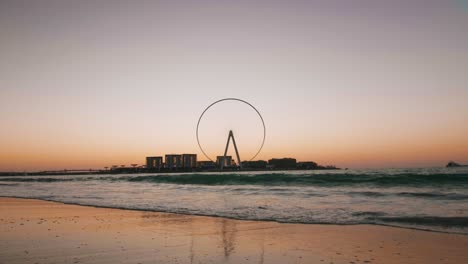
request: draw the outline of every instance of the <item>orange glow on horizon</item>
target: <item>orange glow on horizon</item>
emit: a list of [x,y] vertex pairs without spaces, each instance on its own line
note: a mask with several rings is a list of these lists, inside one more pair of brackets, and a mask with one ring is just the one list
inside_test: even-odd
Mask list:
[[[143,4],[111,4],[98,1],[53,1],[49,3],[24,5],[21,1],[8,1],[0,5],[1,30],[0,91],[0,171],[22,171],[99,168],[115,165],[144,164],[146,156],[180,153],[197,153],[199,160],[205,160],[198,148],[195,133],[198,117],[207,106],[220,99],[233,97],[248,101],[261,112],[267,128],[265,147],[258,159],[282,157],[352,168],[381,167],[421,167],[444,166],[449,160],[468,165],[468,33],[467,11],[451,1],[430,1],[423,6],[401,1],[378,1],[363,8],[358,5],[341,6],[329,1],[303,1],[293,4],[288,1],[278,1],[270,5],[247,1],[210,1],[194,5],[171,1],[147,1]],[[242,159],[247,159],[259,144],[258,118],[239,106],[227,104],[206,115],[203,139],[211,155],[222,154],[228,130],[233,129]]]

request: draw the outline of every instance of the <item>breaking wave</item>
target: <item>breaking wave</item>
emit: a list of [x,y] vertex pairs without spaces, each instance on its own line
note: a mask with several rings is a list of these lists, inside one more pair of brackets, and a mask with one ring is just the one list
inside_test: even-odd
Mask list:
[[[197,185],[240,185],[287,186],[322,186],[326,187],[339,186],[352,186],[356,185],[384,187],[401,186],[420,186],[447,185],[468,186],[468,173],[448,174],[421,174],[413,173],[387,174],[359,174],[337,173],[315,173],[305,174],[283,173],[244,174],[236,173],[190,173],[188,174],[171,174],[127,176],[64,176],[56,177],[52,176],[16,177],[0,177],[0,182],[52,182],[75,181],[118,181],[141,182],[174,184]],[[402,193],[402,195],[422,195],[420,194]]]

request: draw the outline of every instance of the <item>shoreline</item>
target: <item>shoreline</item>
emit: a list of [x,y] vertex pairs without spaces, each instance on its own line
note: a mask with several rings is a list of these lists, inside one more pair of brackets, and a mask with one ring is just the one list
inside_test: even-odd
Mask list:
[[123,170],[117,170],[113,171],[109,170],[68,170],[50,171],[28,172],[0,172],[0,177],[23,176],[64,176],[87,175],[109,175],[132,174],[172,174],[195,173],[220,173],[229,172],[233,173],[238,172],[271,172],[294,171],[335,171],[348,170],[344,169],[335,167],[331,168],[321,167],[320,168],[300,169],[301,168],[277,169],[252,169],[248,168],[238,169],[208,169],[186,170],[182,169],[172,170],[165,169],[161,170],[148,170],[127,168]]
[[347,225],[299,224],[264,221],[236,220],[219,217],[184,215],[180,214],[107,208],[78,205],[24,198],[10,198],[0,197],[0,263],[174,263],[354,263],[462,263],[468,261],[468,236],[461,234],[440,233],[375,225]]
[[48,202],[57,203],[65,205],[72,205],[77,206],[90,207],[100,209],[110,209],[131,211],[142,212],[147,212],[168,214],[172,214],[188,216],[204,217],[215,218],[220,218],[228,220],[241,221],[264,222],[269,222],[281,224],[288,224],[311,225],[315,225],[334,226],[332,225],[341,226],[377,226],[393,228],[412,230],[424,232],[431,232],[445,234],[450,234],[466,236],[468,237],[467,233],[445,231],[435,230],[413,227],[407,227],[395,225],[379,223],[362,223],[350,224],[328,223],[317,223],[295,222],[282,222],[274,220],[268,219],[244,219],[224,216],[204,214],[198,214],[178,212],[157,211],[155,210],[133,208],[117,207],[103,206],[95,205],[91,205],[69,202],[65,202],[53,200],[37,198],[30,198],[10,196],[4,196],[0,195],[0,201],[4,198],[18,199],[29,200],[34,200]]

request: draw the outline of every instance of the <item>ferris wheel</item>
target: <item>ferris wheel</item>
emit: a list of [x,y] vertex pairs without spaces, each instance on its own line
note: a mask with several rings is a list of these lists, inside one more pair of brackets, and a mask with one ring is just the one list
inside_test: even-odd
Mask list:
[[[209,160],[215,162],[205,151],[201,143],[200,138],[200,125],[206,113],[214,106],[221,103],[230,101],[233,102],[238,102],[248,106],[255,111],[261,121],[261,125],[263,129],[263,133],[260,146],[255,153],[248,161],[251,161],[258,156],[262,149],[264,145],[266,136],[266,128],[264,120],[260,112],[250,103],[244,100],[236,98],[226,98],[215,101],[207,107],[204,110],[201,114],[198,120],[196,130],[196,136],[198,145],[201,151],[205,157]],[[229,132],[223,157],[226,159],[231,139],[235,150],[237,161],[240,167],[242,167],[242,164],[239,152],[234,135],[234,132],[230,129]],[[221,169],[224,167],[224,161],[220,165]]]

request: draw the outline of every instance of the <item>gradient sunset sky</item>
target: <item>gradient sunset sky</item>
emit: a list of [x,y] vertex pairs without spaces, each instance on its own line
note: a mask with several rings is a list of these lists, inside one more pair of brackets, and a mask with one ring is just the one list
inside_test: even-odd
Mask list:
[[[263,151],[257,158],[288,157],[351,168],[386,167],[422,167],[443,166],[449,159],[468,164],[468,1],[396,0],[380,1],[154,1],[36,1],[0,0],[0,171],[86,168],[99,168],[116,164],[143,164],[145,156],[173,153],[197,153],[203,161],[195,136],[195,127],[202,110],[215,100],[227,97],[236,97],[249,101],[261,111],[267,126],[267,137]],[[234,123],[242,153],[247,157],[258,144],[258,124],[243,105],[225,105],[204,122],[206,134],[219,132],[219,136],[208,137],[213,154],[222,154],[228,131]]]

